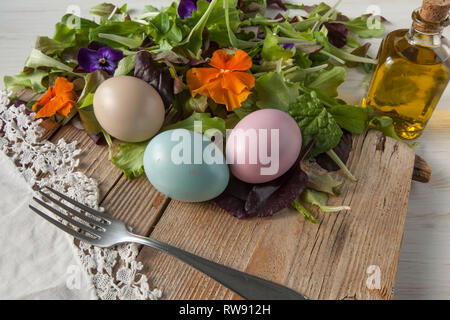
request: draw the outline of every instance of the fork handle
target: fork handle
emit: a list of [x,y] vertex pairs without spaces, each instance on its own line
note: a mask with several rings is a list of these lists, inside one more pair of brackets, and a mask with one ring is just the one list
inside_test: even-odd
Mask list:
[[136,235],[130,235],[130,241],[154,248],[164,252],[176,258],[207,275],[245,299],[250,300],[306,300],[306,297],[287,287],[225,266],[211,261],[180,249],[156,240]]

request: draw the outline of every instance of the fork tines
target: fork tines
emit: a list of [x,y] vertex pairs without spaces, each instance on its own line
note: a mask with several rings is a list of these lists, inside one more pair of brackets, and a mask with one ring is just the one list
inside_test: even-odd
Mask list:
[[[46,209],[64,221],[73,226],[79,228],[80,232],[66,225],[35,207],[30,205],[30,209],[49,222],[78,239],[89,242],[92,242],[101,238],[101,234],[105,231],[105,227],[111,223],[110,218],[105,215],[78,202],[49,187],[45,188],[60,198],[70,203],[77,208],[90,214],[97,219],[94,219],[70,207],[41,190],[39,193],[46,199],[50,201],[62,209],[66,211],[66,214],[60,211],[39,199],[34,196],[33,200],[42,207]],[[70,217],[67,212],[78,218],[78,221]]]

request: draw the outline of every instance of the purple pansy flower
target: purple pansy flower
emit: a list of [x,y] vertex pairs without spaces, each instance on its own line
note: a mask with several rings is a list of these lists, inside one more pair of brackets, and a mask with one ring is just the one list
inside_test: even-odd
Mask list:
[[[180,0],[180,3],[178,7],[178,13],[181,19],[187,18],[192,16],[192,12],[197,10],[197,4],[198,0]],[[206,0],[207,2],[211,2],[211,0]]]
[[114,49],[105,44],[98,42],[92,42],[88,48],[80,48],[77,55],[77,59],[79,64],[81,68],[88,72],[93,72],[97,70],[103,70],[113,75],[118,66],[119,61],[123,59],[123,52],[119,50]]
[[283,47],[285,50],[290,50],[295,48],[295,44],[293,43],[285,43],[284,42]]

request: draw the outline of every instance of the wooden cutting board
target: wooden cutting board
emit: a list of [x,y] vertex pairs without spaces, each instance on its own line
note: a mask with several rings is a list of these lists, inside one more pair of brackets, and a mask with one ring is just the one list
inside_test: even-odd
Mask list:
[[[107,147],[95,145],[84,132],[69,125],[61,128],[47,120],[43,125],[47,131],[46,137],[55,142],[62,138],[68,141],[78,141],[78,146],[82,151],[80,158],[80,170],[100,182],[101,204],[109,214],[130,224],[137,233],[157,239],[212,260],[288,286],[313,299],[392,299],[412,177],[416,180],[426,181],[430,171],[425,162],[415,157],[414,151],[405,144],[383,136],[380,132],[371,131],[355,139],[348,165],[359,181],[352,182],[336,173],[345,182],[342,187],[342,196],[331,199],[330,204],[351,206],[351,210],[338,213],[320,213],[315,211],[319,224],[305,222],[302,216],[294,210],[287,209],[270,218],[256,218],[241,220],[232,217],[212,203],[190,204],[172,201],[155,190],[145,177],[132,181],[127,180],[108,160]],[[138,257],[144,266],[143,272],[152,280],[151,285],[163,290],[167,299],[239,299],[239,297],[213,280],[171,257],[149,248],[142,248]],[[24,92],[21,98],[27,101],[35,98],[30,92]]]

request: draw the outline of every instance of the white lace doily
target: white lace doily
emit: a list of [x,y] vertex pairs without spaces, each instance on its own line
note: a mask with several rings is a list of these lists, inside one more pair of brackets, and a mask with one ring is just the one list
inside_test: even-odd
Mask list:
[[[44,130],[39,126],[40,120],[34,120],[34,114],[26,115],[24,106],[8,108],[9,96],[6,92],[0,92],[0,141],[0,149],[10,157],[30,185],[38,189],[44,186],[49,186],[88,206],[98,209],[99,192],[97,182],[76,170],[79,164],[78,156],[82,152],[76,148],[76,142],[66,143],[63,138],[56,144],[41,139]],[[133,244],[122,245],[109,249],[102,249],[74,240],[73,247],[83,266],[99,299],[109,300],[152,299],[158,299],[163,295],[160,290],[150,288],[147,277],[140,272],[144,266],[136,260],[138,253],[138,246]]]

